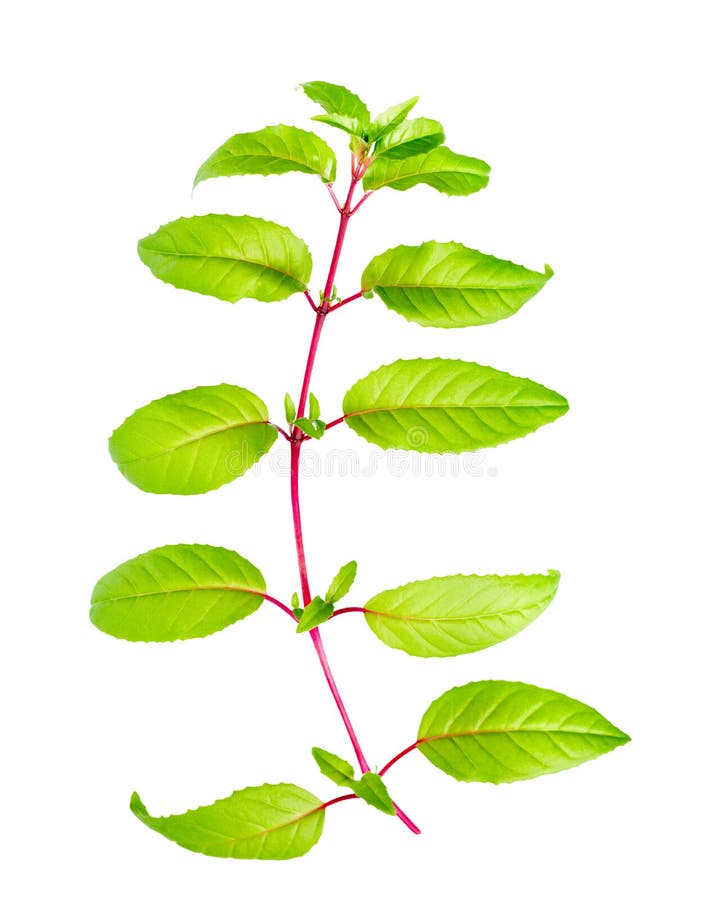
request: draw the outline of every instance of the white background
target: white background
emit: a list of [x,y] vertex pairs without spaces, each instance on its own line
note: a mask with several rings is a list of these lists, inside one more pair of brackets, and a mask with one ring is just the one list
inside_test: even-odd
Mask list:
[[[6,523],[2,641],[4,714],[2,814],[5,896],[103,898],[436,896],[449,892],[491,897],[715,897],[718,721],[717,433],[719,172],[717,41],[712,2],[464,3],[205,3],[25,3],[5,17],[2,32],[5,137],[2,143],[4,512]],[[448,198],[427,188],[377,194],[353,221],[338,284],[349,295],[369,257],[399,243],[454,239],[534,268],[551,263],[558,274],[517,316],[490,327],[455,331],[422,329],[387,311],[378,299],[354,303],[327,323],[315,381],[327,418],[336,414],[345,388],[376,366],[399,357],[438,355],[471,359],[536,379],[569,396],[570,414],[530,437],[474,457],[475,473],[398,476],[380,459],[375,476],[307,478],[302,487],[312,583],[321,591],[342,561],[359,560],[354,602],[411,579],[460,572],[562,571],[561,589],[550,609],[523,634],[478,656],[422,661],[383,647],[355,615],[327,626],[329,654],[369,759],[378,766],[411,741],[427,703],[451,686],[483,678],[523,680],[564,691],[595,706],[634,737],[631,744],[595,762],[555,776],[501,787],[458,784],[414,754],[387,778],[394,795],[424,829],[420,838],[358,802],[329,809],[324,837],[307,857],[287,863],[224,861],[188,853],[142,827],[126,809],[131,790],[138,789],[153,814],[181,811],[256,783],[290,780],[329,798],[335,789],[318,774],[308,751],[316,743],[349,757],[350,748],[310,647],[272,607],[214,637],[175,645],[130,645],[95,632],[87,621],[88,596],[97,577],[124,560],[161,543],[196,541],[231,546],[260,566],[273,593],[286,599],[296,586],[286,479],[270,463],[219,491],[194,498],[146,496],[123,480],[106,454],[106,435],[135,408],[156,397],[198,384],[236,382],[261,394],[279,420],[284,391],[297,392],[312,321],[302,296],[279,304],[226,304],[157,283],[135,256],[135,241],[172,218],[211,211],[262,215],[288,225],[309,242],[315,259],[314,289],[323,281],[337,219],[324,189],[309,175],[219,180],[189,192],[196,167],[229,135],[281,121],[306,127],[315,108],[293,85],[314,78],[346,83],[376,110],[419,92],[418,114],[442,119],[451,148],[487,159],[494,169],[490,187],[472,198]],[[314,452],[351,450],[361,466],[372,460],[372,447],[340,426]],[[326,140],[344,154],[344,136],[318,125]]]

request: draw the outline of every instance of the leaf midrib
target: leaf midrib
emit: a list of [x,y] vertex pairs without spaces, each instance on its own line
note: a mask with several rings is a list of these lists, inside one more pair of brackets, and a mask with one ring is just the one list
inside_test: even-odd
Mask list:
[[265,593],[260,591],[248,588],[225,585],[198,585],[184,588],[172,588],[167,590],[137,593],[125,595],[109,597],[103,600],[92,601],[92,607],[101,607],[117,602],[170,595],[178,593],[185,593],[199,591],[209,591],[226,590],[231,592],[246,593],[265,598]]
[[[324,810],[325,806],[322,804],[311,810],[285,822],[279,825],[264,829],[253,834],[232,838],[205,826],[200,826],[206,833],[219,835],[218,836],[223,839],[215,843],[226,843],[235,844],[247,841],[262,839],[267,835],[271,833],[293,825],[301,821],[306,818]],[[160,821],[164,818],[171,818],[169,817],[162,817]]]
[[230,431],[236,428],[241,428],[256,425],[270,425],[269,420],[259,420],[246,422],[229,424],[222,428],[218,428],[189,439],[160,452],[150,455],[137,456],[130,460],[124,460],[119,464],[124,465],[140,460],[147,461],[153,460],[174,452],[188,446],[219,434]]
[[522,408],[529,409],[555,409],[560,408],[564,404],[524,404],[513,403],[509,404],[484,404],[462,405],[453,404],[437,405],[421,404],[413,406],[398,406],[369,409],[346,413],[344,414],[344,418],[381,412],[432,410],[444,410],[448,409],[469,410],[494,409]]
[[519,728],[495,729],[484,729],[453,733],[434,735],[418,739],[417,745],[443,739],[450,739],[487,734],[491,735],[496,734],[504,735],[511,734],[541,734],[564,735],[578,735],[592,737],[606,737],[621,740],[621,736],[604,732],[582,731],[555,729],[534,729],[521,727]]
[[152,247],[144,246],[143,251],[154,253],[162,256],[174,258],[178,257],[187,259],[212,260],[248,265],[261,269],[267,269],[278,273],[290,279],[295,283],[304,287],[305,285],[289,272],[266,263],[262,263],[251,260],[229,256],[221,256],[214,254],[202,254],[184,253],[176,251],[169,251],[157,249]]
[[432,616],[410,615],[401,614],[369,609],[365,606],[364,613],[371,614],[402,620],[426,622],[457,622],[471,620],[487,619],[496,618],[514,612],[526,612],[543,603],[543,600],[540,600],[530,606],[520,607],[515,607],[501,610],[495,613],[482,613],[464,616]]

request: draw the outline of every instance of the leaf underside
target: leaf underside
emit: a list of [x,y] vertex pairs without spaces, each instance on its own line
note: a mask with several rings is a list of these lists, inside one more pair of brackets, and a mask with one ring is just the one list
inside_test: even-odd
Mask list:
[[607,753],[631,739],[589,706],[557,692],[517,682],[497,681],[482,681],[451,689],[433,702],[423,716],[418,733],[418,749],[433,764],[459,781],[501,783],[527,779],[567,769]]
[[363,179],[363,186],[366,191],[388,187],[395,190],[404,191],[421,184],[427,185],[440,192],[455,196],[467,196],[486,187],[490,176],[490,167],[481,160],[455,153],[447,147],[441,146],[423,155],[414,156],[407,159],[397,159],[382,157],[372,163]]
[[452,328],[489,324],[510,316],[516,312],[545,285],[553,273],[548,265],[543,273],[532,271],[512,262],[500,259],[455,242],[443,243],[430,241],[417,246],[401,246],[388,250],[372,259],[361,276],[361,290],[377,292],[387,307],[409,320],[424,326]]
[[247,174],[272,175],[296,172],[318,175],[324,182],[334,182],[336,174],[336,158],[330,147],[319,137],[311,132],[291,126],[280,124],[249,133],[238,134],[229,139],[208,158],[199,169],[194,181],[194,186],[205,179]]
[[343,404],[345,423],[363,438],[385,449],[402,449],[423,452],[463,452],[494,446],[521,437],[562,416],[568,409],[567,401],[559,394],[535,382],[471,362],[441,359],[399,360],[381,367],[359,381],[346,393]]
[[134,485],[149,493],[197,494],[218,488],[243,474],[269,450],[277,438],[277,430],[268,423],[268,412],[264,403],[250,391],[233,385],[221,384],[182,391],[154,401],[132,413],[111,435],[109,443],[110,454],[123,475]]
[[220,630],[248,616],[261,606],[266,588],[263,576],[255,566],[235,552],[224,548],[197,544],[178,544],[156,548],[123,563],[100,579],[92,593],[90,615],[92,623],[103,632],[129,641],[171,641],[202,637]]
[[543,612],[555,595],[560,577],[558,572],[552,571],[547,575],[457,575],[417,581],[378,594],[365,605],[365,621],[380,640],[391,647],[419,657],[446,657],[475,652],[507,639],[521,631]]
[[307,791],[293,784],[267,785],[248,787],[210,805],[165,817],[152,817],[136,792],[132,795],[130,809],[141,822],[186,849],[216,857],[243,859],[288,859],[302,856],[316,844],[322,832],[325,812],[319,799]]
[[279,301],[307,288],[312,268],[312,259],[306,244],[286,227],[256,217],[209,214],[204,216],[179,219],[162,226],[154,233],[138,241],[138,252],[141,259],[158,279],[180,288],[232,302],[248,296],[265,302]]

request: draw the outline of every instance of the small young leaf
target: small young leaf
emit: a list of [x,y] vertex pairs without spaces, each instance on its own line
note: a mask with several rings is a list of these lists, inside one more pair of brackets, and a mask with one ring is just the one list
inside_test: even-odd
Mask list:
[[348,593],[356,577],[357,569],[357,562],[351,561],[342,566],[331,582],[326,595],[326,602],[335,603]]
[[362,775],[361,779],[354,781],[352,787],[357,796],[370,805],[389,815],[396,815],[395,807],[386,786],[378,774],[367,772]]
[[381,367],[356,383],[345,395],[343,409],[347,425],[367,440],[385,449],[402,449],[423,452],[462,452],[494,446],[521,437],[562,416],[568,410],[568,403],[562,396],[528,379],[516,377],[487,366],[465,361],[438,359],[399,360]]
[[305,434],[310,437],[315,439],[319,439],[324,435],[326,424],[319,420],[312,420],[306,417],[302,417],[295,420],[294,424]]
[[322,81],[312,81],[301,84],[300,87],[311,100],[317,103],[328,113],[357,119],[364,127],[370,120],[370,114],[368,108],[358,96],[342,86]]
[[511,782],[557,772],[583,763],[628,742],[630,738],[590,707],[558,692],[516,682],[482,681],[451,689],[434,701],[423,716],[418,733],[418,749],[433,764],[459,781]]
[[264,403],[250,391],[233,385],[221,384],[182,391],[153,401],[130,415],[112,434],[109,441],[110,454],[123,475],[133,484],[146,492],[165,494],[200,494],[217,488],[243,474],[269,450],[277,438],[277,430],[268,423],[268,411]]
[[210,805],[193,809],[181,814],[164,817],[152,817],[136,792],[130,800],[131,811],[145,825],[189,850],[210,856],[241,859],[287,859],[302,856],[316,844],[322,833],[325,812],[322,801],[309,792],[293,784],[267,784],[257,787],[248,787]]
[[312,754],[322,774],[328,778],[334,783],[339,786],[353,788],[355,783],[354,778],[354,768],[350,763],[342,758],[319,747],[313,747]]
[[291,424],[295,421],[296,415],[296,407],[290,394],[286,392],[284,399],[284,409],[287,423]]
[[461,575],[432,578],[411,583],[376,595],[365,606],[365,621],[379,639],[389,646],[419,657],[447,657],[478,651],[511,637],[523,629],[544,611],[555,595],[560,577],[558,572],[552,571],[547,575],[467,576]]
[[355,137],[360,136],[363,130],[363,126],[359,119],[337,114],[319,114],[310,118],[314,121],[320,122],[339,129]]
[[311,420],[315,420],[319,419],[321,412],[319,403],[315,395],[311,392],[309,395],[309,417]]
[[539,292],[554,273],[547,265],[543,273],[532,271],[512,262],[499,259],[455,242],[443,243],[430,241],[417,246],[401,246],[388,250],[372,259],[362,274],[361,283],[362,290],[372,290],[379,295],[387,307],[407,319],[425,326],[453,328],[488,324],[510,316],[519,310],[525,302]]
[[456,196],[465,196],[485,188],[489,180],[490,168],[484,161],[468,156],[463,156],[452,151],[447,147],[441,146],[423,155],[415,156],[408,159],[397,159],[382,157],[372,163],[363,179],[363,186],[366,191],[379,189],[385,186],[400,191],[405,191],[416,185],[425,184],[440,192]]
[[196,174],[194,186],[205,179],[246,174],[273,175],[294,171],[318,175],[325,182],[334,182],[336,174],[336,158],[330,147],[314,133],[283,124],[267,127],[255,132],[238,134],[228,140],[205,161]]
[[91,598],[90,620],[102,632],[130,641],[171,641],[202,637],[222,629],[248,616],[261,606],[266,588],[264,578],[255,566],[235,552],[224,548],[197,544],[178,544],[157,548],[125,562],[101,578],[96,585]]
[[291,598],[291,605],[293,610],[300,610],[300,599],[298,593],[294,592]]
[[408,114],[420,98],[416,96],[408,100],[390,107],[374,119],[368,128],[368,138],[370,142],[378,141],[407,118]]
[[442,125],[437,121],[425,118],[419,118],[403,122],[385,135],[377,144],[373,154],[375,158],[404,159],[426,153],[443,143],[445,137]]
[[279,301],[306,289],[312,268],[312,259],[306,244],[286,227],[254,217],[211,214],[203,216],[179,219],[162,226],[153,234],[138,241],[138,255],[158,279],[176,287],[234,302],[243,297],[251,297],[266,302]]
[[303,610],[296,629],[297,634],[309,631],[317,627],[326,621],[333,615],[334,609],[333,604],[325,601],[320,597],[315,597],[311,601]]

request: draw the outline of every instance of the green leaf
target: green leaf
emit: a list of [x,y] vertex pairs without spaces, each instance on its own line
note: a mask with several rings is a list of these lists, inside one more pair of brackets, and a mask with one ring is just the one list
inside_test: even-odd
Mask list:
[[250,391],[233,385],[221,384],[182,391],[153,401],[130,415],[111,435],[109,443],[110,454],[122,473],[132,484],[149,493],[197,494],[218,488],[243,474],[267,452],[276,440],[277,431],[268,421],[268,412],[264,403]]
[[420,325],[451,328],[488,324],[510,316],[519,310],[524,303],[540,291],[554,273],[548,265],[542,274],[508,261],[501,260],[455,242],[443,243],[430,241],[417,246],[401,246],[388,250],[371,260],[361,276],[362,290],[372,290],[379,295],[389,309]]
[[543,612],[555,595],[560,577],[558,572],[552,571],[547,575],[467,575],[439,577],[414,582],[376,595],[365,606],[365,621],[379,639],[389,646],[419,657],[444,657],[476,652],[517,634]]
[[368,131],[368,138],[370,142],[378,141],[407,118],[408,114],[418,101],[419,97],[417,96],[390,107],[374,119],[370,124]]
[[558,692],[516,682],[482,681],[449,690],[431,704],[422,719],[418,734],[418,749],[430,762],[459,781],[476,781],[496,783],[517,781],[563,770],[581,764],[628,742],[630,738],[592,708]]
[[295,405],[289,393],[286,393],[284,399],[284,409],[287,423],[291,424],[295,421],[296,415],[296,410]]
[[349,762],[340,757],[321,748],[315,747],[312,751],[313,756],[322,774],[339,786],[351,789],[361,800],[391,816],[396,814],[395,807],[386,787],[380,776],[374,773],[366,772],[357,781],[354,777],[354,768]]
[[311,601],[303,610],[296,629],[297,634],[309,631],[317,627],[326,621],[333,615],[334,609],[333,604],[325,601],[320,597],[315,597]]
[[234,302],[243,297],[250,297],[267,302],[282,300],[297,292],[306,291],[312,268],[312,259],[306,244],[286,227],[256,217],[210,214],[203,216],[179,219],[162,226],[155,233],[140,240],[138,244],[139,256],[157,278],[176,287]]
[[164,817],[152,817],[136,792],[132,794],[129,808],[137,818],[150,828],[189,850],[210,856],[241,859],[288,859],[304,855],[316,844],[322,832],[325,813],[322,801],[309,792],[293,784],[264,785],[236,791],[231,796],[181,814]]
[[326,424],[319,420],[312,420],[306,417],[302,417],[295,420],[294,424],[305,434],[310,437],[315,439],[319,439],[324,435]]
[[302,612],[300,609],[300,599],[298,594],[299,593],[295,592],[292,594],[291,603],[293,611],[297,610]]
[[309,417],[311,420],[315,420],[319,419],[321,412],[320,405],[316,396],[311,392],[309,395]]
[[300,87],[311,100],[317,103],[328,113],[357,119],[363,125],[367,125],[370,120],[370,113],[364,102],[356,95],[343,86],[321,81],[312,81],[301,84]]
[[266,589],[264,578],[255,566],[235,552],[221,547],[196,544],[179,544],[159,547],[123,563],[100,579],[92,592],[90,615],[91,622],[100,630],[116,637],[132,641],[171,641],[202,637],[218,631],[248,616],[261,606]]
[[333,579],[328,589],[326,596],[326,601],[334,603],[341,599],[348,593],[356,577],[357,569],[357,562],[351,561],[341,567]]
[[394,805],[386,786],[378,774],[367,772],[362,775],[361,779],[353,782],[353,789],[357,796],[370,805],[389,815],[395,815],[396,813]]
[[363,179],[363,186],[366,191],[375,190],[386,186],[395,190],[404,191],[416,185],[426,184],[438,191],[451,195],[460,196],[469,195],[486,187],[489,181],[490,167],[481,160],[455,153],[445,146],[441,146],[424,155],[416,156],[409,159],[397,159],[382,157],[372,163]]
[[317,746],[312,749],[312,754],[322,774],[328,778],[334,783],[339,786],[353,788],[355,784],[354,777],[354,768],[349,762],[338,756]]
[[399,360],[381,367],[356,383],[345,395],[343,409],[346,423],[361,436],[384,449],[394,448],[424,452],[464,452],[494,446],[521,437],[562,416],[568,409],[567,401],[559,394],[528,379],[516,377],[490,367],[457,360],[435,359]]
[[311,117],[312,121],[317,121],[342,130],[355,137],[359,137],[364,127],[359,119],[336,114],[322,114]]
[[428,152],[444,142],[445,137],[442,125],[437,121],[425,118],[420,118],[405,121],[389,132],[378,142],[374,151],[374,158],[404,159]]
[[280,124],[249,133],[238,134],[229,139],[208,158],[199,169],[193,186],[204,180],[219,177],[250,174],[268,175],[281,174],[292,171],[319,175],[324,182],[334,182],[336,174],[336,158],[330,147],[314,133],[290,126]]

